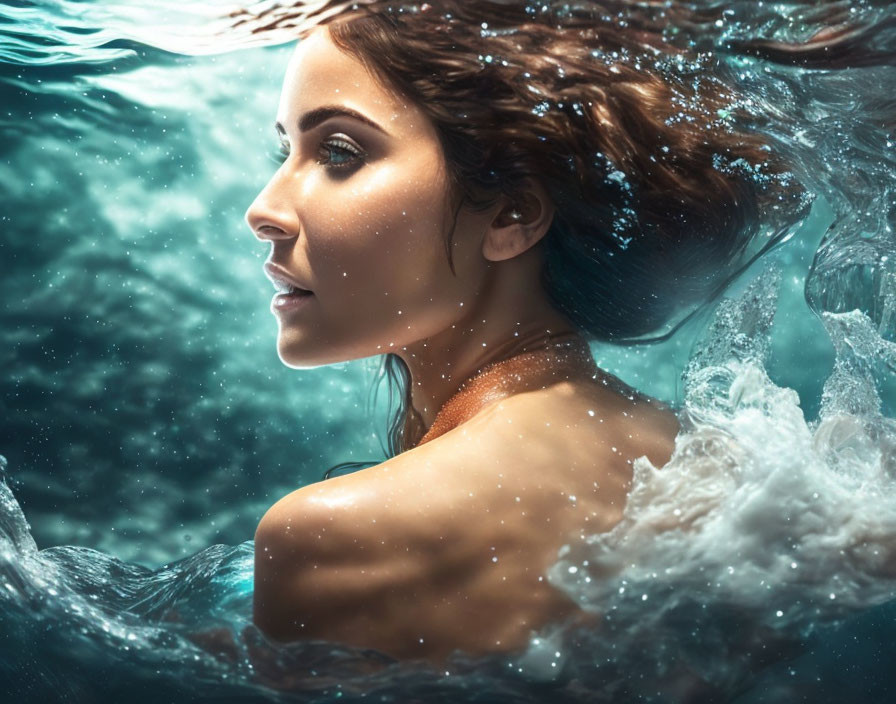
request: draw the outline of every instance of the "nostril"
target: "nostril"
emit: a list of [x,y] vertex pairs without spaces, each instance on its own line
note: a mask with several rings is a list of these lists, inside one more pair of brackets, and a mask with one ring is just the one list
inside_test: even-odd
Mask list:
[[257,238],[263,240],[280,239],[288,237],[287,233],[279,227],[268,225],[263,225],[253,229]]

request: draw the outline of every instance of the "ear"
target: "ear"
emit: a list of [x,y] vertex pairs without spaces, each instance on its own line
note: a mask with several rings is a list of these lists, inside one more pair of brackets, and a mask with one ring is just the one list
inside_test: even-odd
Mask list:
[[490,224],[483,240],[482,251],[484,257],[491,261],[501,261],[510,259],[530,249],[547,233],[554,216],[554,206],[547,192],[541,184],[532,179],[526,179],[514,200],[502,196],[500,210]]

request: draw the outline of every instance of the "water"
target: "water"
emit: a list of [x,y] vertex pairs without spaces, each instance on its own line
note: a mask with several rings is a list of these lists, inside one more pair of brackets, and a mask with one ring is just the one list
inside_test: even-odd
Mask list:
[[[654,348],[594,347],[597,361],[647,393],[677,403],[684,423],[672,461],[659,471],[641,459],[624,520],[617,529],[559,556],[550,579],[587,608],[609,614],[602,631],[542,632],[523,657],[456,658],[444,672],[322,642],[274,647],[250,625],[252,532],[262,513],[276,499],[341,461],[377,458],[386,409],[366,406],[370,361],[301,372],[284,369],[275,356],[268,284],[259,270],[265,253],[240,218],[272,171],[273,117],[289,46],[258,47],[236,35],[228,47],[210,37],[215,5],[15,1],[0,8],[1,185],[0,454],[6,456],[0,493],[0,691],[24,701],[210,700],[311,701],[892,701],[896,683],[887,671],[896,615],[896,427],[893,422],[896,345],[893,167],[896,136],[893,65],[893,10],[885,3],[830,3],[826,8],[867,26],[868,65],[818,71],[737,57],[730,65],[746,95],[781,118],[769,138],[795,160],[797,175],[816,196],[811,213],[789,240],[750,269],[711,319]],[[698,34],[707,46],[757,35],[807,39],[825,8],[729,2],[721,28]],[[177,34],[156,29],[174,17]]]

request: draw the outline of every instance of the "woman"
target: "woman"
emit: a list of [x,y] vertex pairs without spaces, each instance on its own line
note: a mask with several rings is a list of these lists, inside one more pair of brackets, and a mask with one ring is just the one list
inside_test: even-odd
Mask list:
[[659,468],[670,458],[679,426],[674,412],[595,367],[588,340],[626,341],[660,329],[684,306],[711,300],[738,271],[766,203],[775,202],[776,225],[792,217],[796,188],[760,141],[731,127],[732,101],[725,85],[701,65],[662,77],[655,56],[670,49],[651,28],[616,23],[592,8],[555,13],[547,4],[439,2],[416,6],[384,3],[300,5],[276,21],[301,36],[286,72],[276,125],[284,151],[283,163],[246,213],[249,227],[272,248],[265,270],[279,291],[271,305],[279,323],[278,352],[284,363],[301,369],[382,354],[406,386],[405,406],[391,433],[391,459],[365,470],[301,488],[279,501],[265,515],[256,531],[255,622],[274,639],[320,638],[373,648],[398,657],[443,658],[456,649],[473,654],[519,650],[548,623],[580,619],[584,613],[544,577],[563,545],[612,528],[621,519],[634,460],[643,456]]

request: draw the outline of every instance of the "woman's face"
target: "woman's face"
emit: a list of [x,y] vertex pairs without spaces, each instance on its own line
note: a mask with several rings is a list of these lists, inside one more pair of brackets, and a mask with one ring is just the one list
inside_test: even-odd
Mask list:
[[[318,28],[298,45],[288,67],[278,108],[277,129],[288,156],[246,213],[247,222],[258,237],[272,244],[267,271],[276,270],[312,295],[276,295],[271,304],[279,323],[278,352],[289,366],[308,367],[385,353],[434,335],[459,321],[484,280],[488,262],[481,254],[482,236],[498,209],[472,213],[463,208],[458,218],[452,253],[457,277],[451,273],[444,248],[444,235],[453,222],[444,157],[434,127],[417,106],[395,97],[378,84],[361,63],[336,48],[325,28]],[[352,110],[358,118],[341,113]]]

